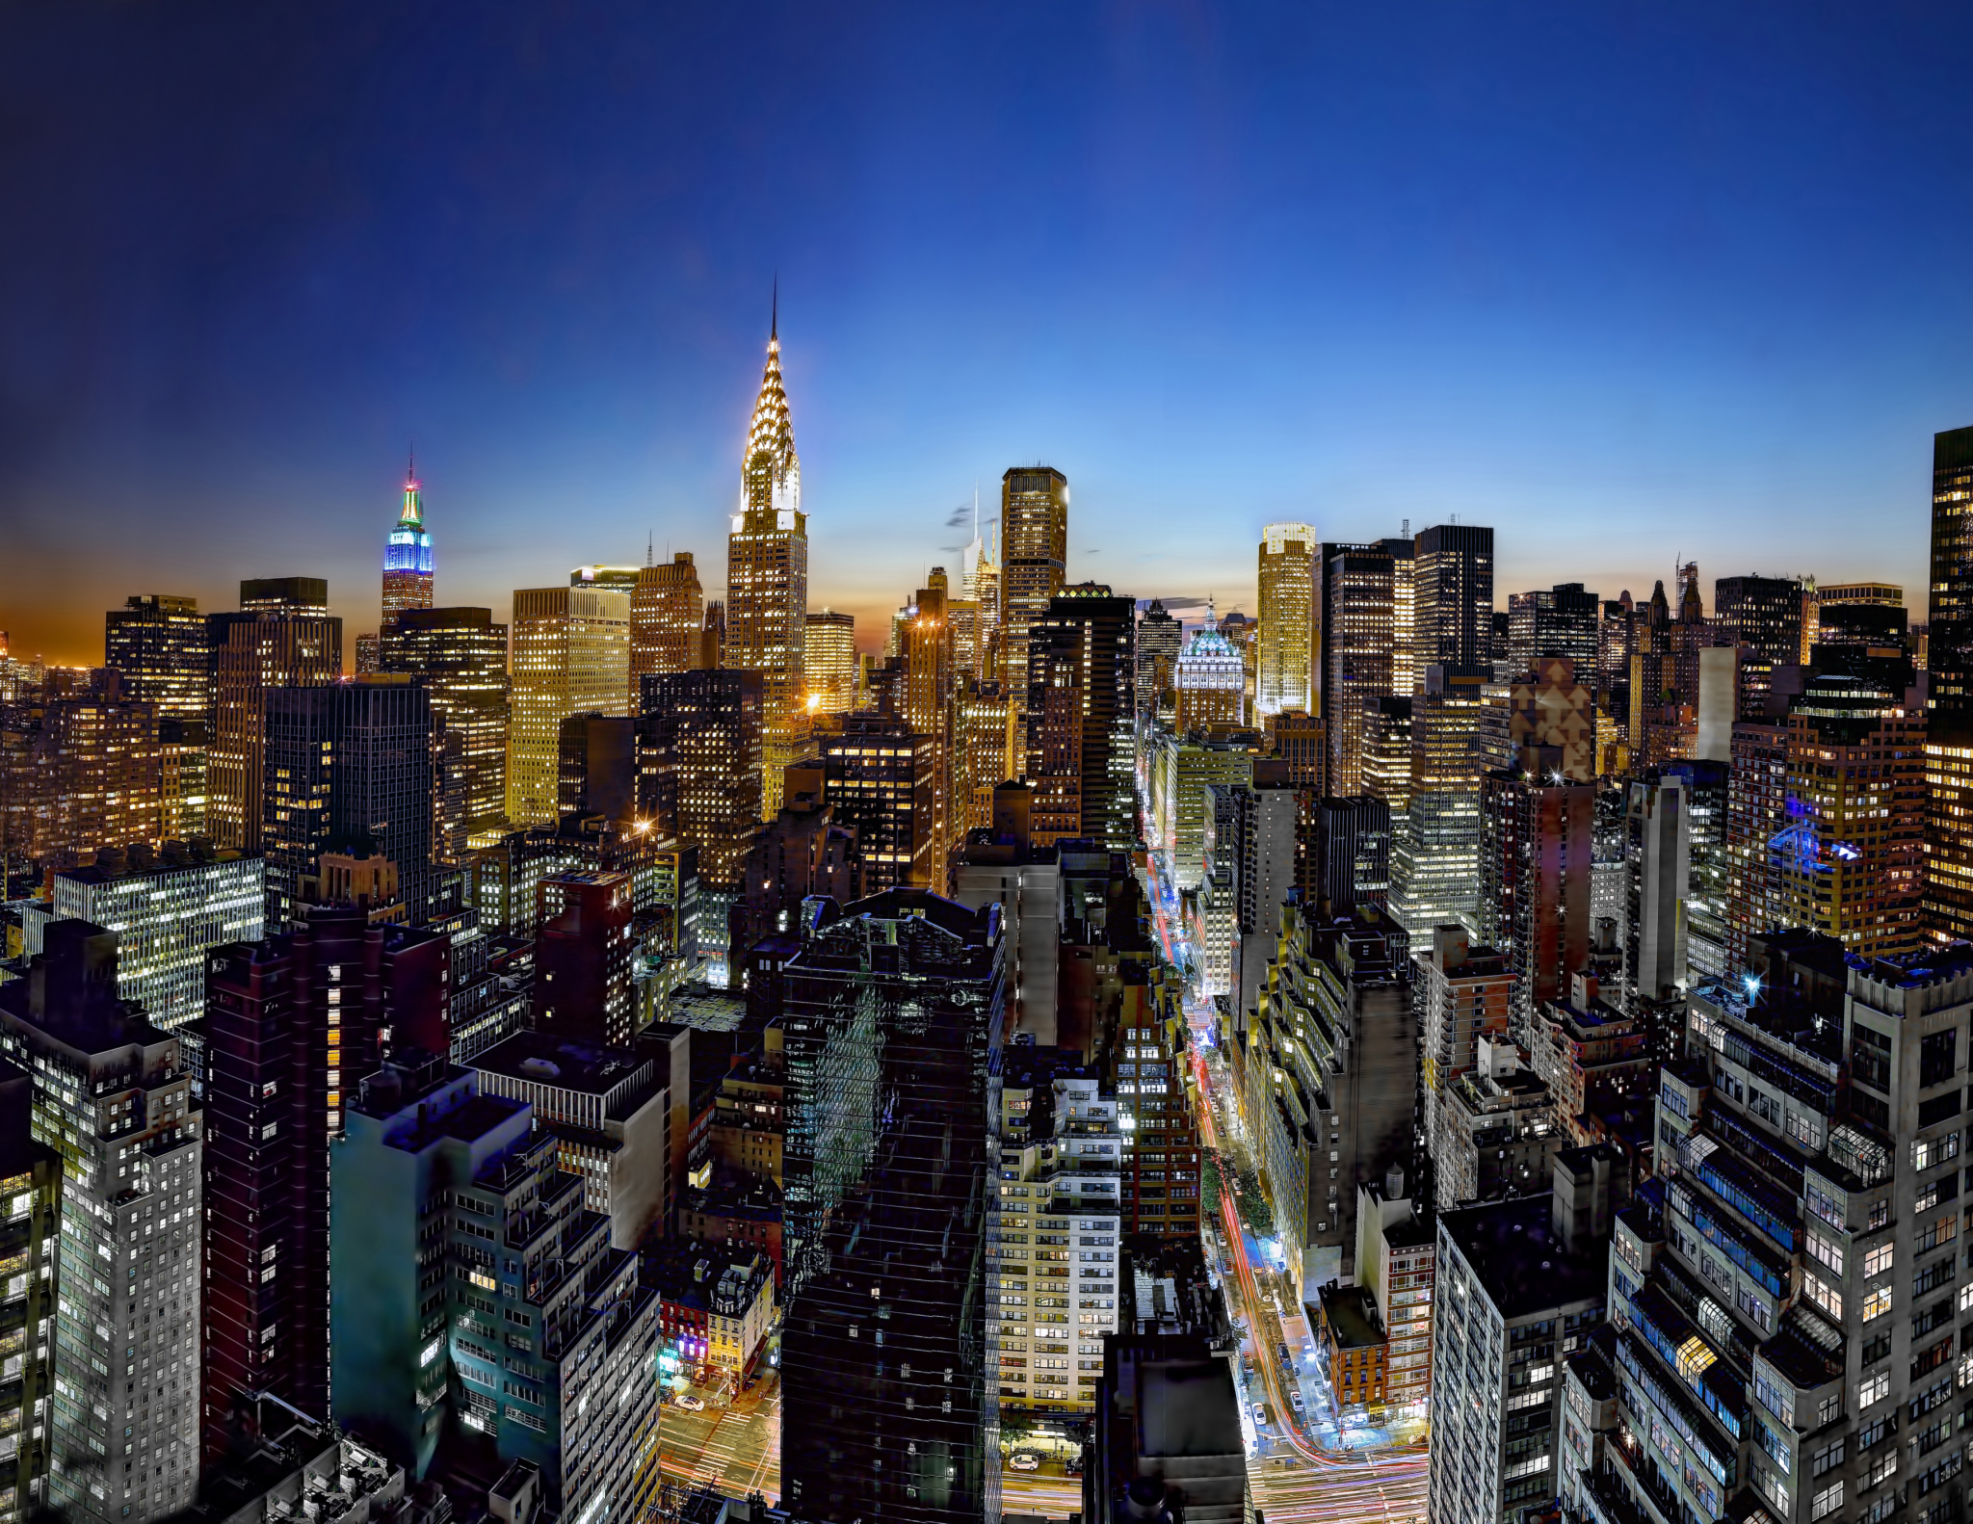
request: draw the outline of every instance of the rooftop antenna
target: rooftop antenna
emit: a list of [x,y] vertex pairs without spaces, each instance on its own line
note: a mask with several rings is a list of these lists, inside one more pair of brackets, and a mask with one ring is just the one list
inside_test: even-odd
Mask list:
[[654,533],[647,530],[647,557],[646,564],[647,568],[654,565]]
[[778,271],[774,276],[772,297],[770,342],[778,342]]

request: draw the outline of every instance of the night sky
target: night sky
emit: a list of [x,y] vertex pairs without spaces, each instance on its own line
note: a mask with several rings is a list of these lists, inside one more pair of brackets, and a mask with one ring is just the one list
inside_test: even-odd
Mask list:
[[174,4],[0,6],[0,619],[18,654],[99,663],[103,611],[133,592],[179,592],[230,609],[241,575],[323,574],[351,633],[376,627],[380,554],[413,442],[438,555],[438,602],[507,605],[512,588],[561,582],[572,565],[693,549],[716,596],[774,280],[812,543],[811,596],[875,622],[967,538],[973,494],[992,512],[1004,468],[1045,459],[1072,480],[1071,572],[1134,593],[1252,605],[1256,532],[1271,518],[1311,519],[1325,538],[1374,537],[1457,517],[1497,528],[1499,594],[1565,579],[1640,596],[1682,556],[1713,576],[1750,570],[1900,580],[1922,616],[1932,431],[1973,423],[1973,30],[1965,7],[1810,5],[721,5]]

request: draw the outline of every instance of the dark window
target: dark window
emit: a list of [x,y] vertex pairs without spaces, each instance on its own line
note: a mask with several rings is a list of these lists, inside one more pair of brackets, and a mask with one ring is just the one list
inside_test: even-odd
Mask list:
[[1950,1029],[1922,1037],[1920,1047],[1920,1084],[1927,1087],[1951,1081],[1957,1071],[1957,1029]]
[[1933,1125],[1958,1114],[1962,1106],[1962,1091],[1954,1090],[1920,1103],[1918,1110],[1918,1124],[1921,1128]]

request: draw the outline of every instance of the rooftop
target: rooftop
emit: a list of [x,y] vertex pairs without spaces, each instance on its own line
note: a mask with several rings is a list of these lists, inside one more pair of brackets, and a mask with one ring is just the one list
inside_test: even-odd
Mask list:
[[1503,1319],[1511,1322],[1547,1310],[1600,1301],[1605,1291],[1605,1253],[1585,1255],[1565,1249],[1551,1222],[1552,1196],[1544,1194],[1443,1212],[1439,1218],[1442,1230],[1459,1249]]
[[634,1079],[639,1070],[650,1068],[650,1062],[633,1052],[594,1045],[530,1030],[517,1033],[477,1056],[471,1067],[506,1077],[591,1095],[607,1096]]
[[1388,1341],[1379,1321],[1375,1300],[1368,1288],[1356,1285],[1344,1286],[1329,1284],[1319,1289],[1321,1310],[1333,1343],[1339,1349],[1360,1349],[1380,1346]]
[[1212,1358],[1201,1360],[1148,1361],[1138,1367],[1139,1456],[1147,1457],[1243,1456],[1244,1452],[1238,1401],[1227,1360]]

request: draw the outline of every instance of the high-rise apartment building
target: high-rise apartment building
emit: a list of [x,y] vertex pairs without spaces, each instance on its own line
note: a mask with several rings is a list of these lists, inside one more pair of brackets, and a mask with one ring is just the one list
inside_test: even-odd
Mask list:
[[1330,751],[1328,787],[1337,796],[1363,793],[1362,756],[1365,714],[1374,700],[1394,693],[1397,630],[1395,602],[1400,558],[1386,542],[1367,546],[1327,545],[1323,548],[1322,703]]
[[106,613],[105,666],[118,672],[123,692],[134,701],[152,704],[159,719],[206,723],[212,707],[211,637],[207,621],[198,614],[196,598],[159,594],[129,596],[125,608]]
[[1030,689],[1028,678],[1029,629],[1066,584],[1069,490],[1066,476],[1050,467],[1039,466],[1010,468],[1003,476],[1001,523],[1002,570],[999,679],[1011,707],[1015,737],[1025,736]]
[[295,577],[243,580],[238,613],[212,615],[209,621],[214,667],[214,716],[209,739],[207,825],[217,845],[258,852],[263,822],[265,695],[270,689],[315,686],[332,682],[342,674],[342,619],[327,613],[327,584],[320,579]]
[[1474,945],[1464,926],[1448,925],[1434,928],[1414,961],[1415,997],[1423,1050],[1421,1062],[1421,1103],[1428,1151],[1436,1151],[1441,1142],[1443,1100],[1455,1081],[1477,1065],[1480,1042],[1506,1041],[1510,1023],[1514,977],[1505,955],[1495,948]]
[[434,567],[432,538],[424,523],[420,484],[415,475],[415,466],[408,466],[403,486],[399,520],[387,539],[382,580],[382,627],[387,630],[395,616],[407,610],[432,608],[434,601]]
[[271,689],[264,696],[264,812],[261,834],[266,873],[266,922],[273,927],[284,926],[301,898],[302,879],[317,874],[321,856],[332,849],[363,858],[379,854],[395,866],[402,901],[412,923],[432,920],[438,905],[438,883],[434,868],[433,711],[429,691],[398,674],[321,687]]
[[29,749],[40,807],[35,839],[42,859],[71,864],[91,851],[157,842],[162,810],[158,723],[153,705],[126,700],[114,670],[93,674],[88,691],[49,700]]
[[532,1021],[536,1030],[553,1036],[625,1049],[635,1035],[637,1012],[633,982],[632,877],[622,872],[568,872],[546,878],[539,884]]
[[[993,1517],[999,1510],[997,1380],[988,1366],[983,1238],[997,1184],[989,1147],[989,1078],[998,1066],[1006,994],[1002,915],[995,905],[974,912],[921,891],[899,889],[845,906],[821,900],[783,974],[787,991],[783,1024],[788,1076],[784,1208],[788,1303],[783,1336],[782,1479],[789,1510],[810,1516],[896,1520],[916,1524]],[[1021,1294],[1038,1295],[1043,1283],[1030,1280]]]
[[1538,1004],[1568,992],[1570,975],[1584,966],[1589,946],[1594,785],[1539,773],[1495,771],[1482,779],[1479,936],[1504,954],[1515,979],[1514,1036],[1523,1042]]
[[843,714],[855,707],[857,656],[852,614],[827,610],[806,615],[804,672],[812,708],[820,714]]
[[642,567],[632,590],[630,614],[630,667],[632,687],[646,674],[683,672],[700,667],[705,601],[692,552],[675,552],[671,562]]
[[1297,523],[1275,523],[1265,527],[1259,549],[1259,619],[1256,708],[1263,718],[1287,710],[1314,711],[1317,693],[1314,651],[1318,615],[1314,602],[1317,583],[1316,563],[1321,547],[1313,526]]
[[49,1468],[45,1505],[71,1520],[99,1524],[142,1524],[189,1508],[199,1480],[202,1173],[203,1123],[175,1036],[159,1030],[117,998],[116,935],[84,921],[53,922],[26,978],[0,986],[0,1056],[34,1077],[33,1135],[62,1156],[62,1259],[56,1327],[51,1330],[54,1391],[44,1415]]
[[[808,572],[806,517],[801,508],[800,469],[781,369],[777,322],[771,329],[766,366],[752,419],[742,469],[743,504],[731,523],[722,666],[760,673],[766,727],[778,727],[803,696]],[[778,804],[778,784],[768,790]]]
[[1494,531],[1488,527],[1452,524],[1427,528],[1415,536],[1413,558],[1413,691],[1424,686],[1428,669],[1436,664],[1456,673],[1479,673],[1490,663],[1494,590]]
[[594,567],[573,572],[570,586],[517,590],[513,597],[510,718],[508,735],[506,815],[513,824],[551,823],[557,815],[560,724],[569,715],[586,712],[614,715],[630,714],[630,589],[593,576]]
[[0,1224],[0,1261],[9,1265],[8,1306],[0,1316],[1,1338],[18,1342],[6,1359],[7,1381],[0,1388],[0,1431],[8,1438],[7,1469],[0,1473],[0,1518],[11,1524],[33,1515],[47,1500],[49,1449],[46,1405],[53,1394],[53,1342],[44,1336],[58,1313],[62,1156],[34,1136],[34,1079],[26,1070],[0,1058],[0,1196],[6,1201],[6,1217]]
[[1033,791],[1033,829],[1036,842],[1079,836],[1115,848],[1128,848],[1138,837],[1134,772],[1135,692],[1134,601],[1113,595],[1103,584],[1081,583],[1059,593],[1030,626],[1025,775]]
[[[489,609],[463,607],[406,609],[381,632],[379,672],[409,674],[428,692],[448,766],[456,766],[462,774],[458,819],[448,818],[443,809],[436,825],[435,848],[446,861],[455,861],[476,834],[484,839],[505,823],[507,748],[510,719],[507,626],[493,623]],[[456,736],[458,749],[455,762],[450,749]]]
[[264,911],[263,864],[259,858],[201,846],[191,849],[175,844],[159,856],[104,854],[93,865],[65,870],[52,875],[51,917],[91,922],[118,935],[117,994],[141,1005],[152,1025],[173,1032],[200,1018],[206,1010],[206,953],[212,948],[236,941],[257,941],[262,935]]

